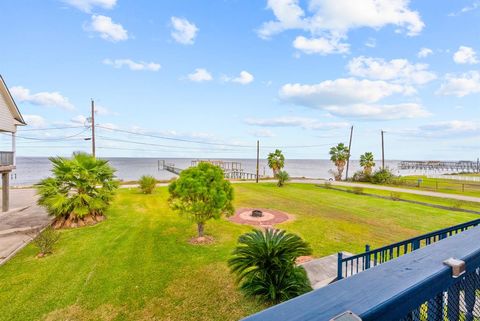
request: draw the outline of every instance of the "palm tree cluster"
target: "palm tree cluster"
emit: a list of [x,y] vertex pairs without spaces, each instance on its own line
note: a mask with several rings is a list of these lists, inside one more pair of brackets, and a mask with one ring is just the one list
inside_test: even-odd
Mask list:
[[54,228],[84,226],[104,220],[104,215],[112,200],[115,192],[118,186],[118,182],[114,180],[114,174],[115,170],[108,164],[108,161],[99,159],[85,153],[75,153],[72,158],[54,157],[49,159],[53,165],[52,172],[54,176],[42,180],[36,186],[39,196],[38,204],[45,207],[50,215],[56,217],[53,224]]
[[285,171],[279,171],[277,174],[276,178],[278,179],[277,186],[280,187],[284,186],[287,181],[290,180],[290,175]]
[[237,282],[245,295],[256,298],[265,303],[274,304],[282,302],[312,290],[304,268],[296,265],[295,261],[299,256],[310,255],[312,251],[310,246],[298,236],[281,230],[268,229],[264,231],[256,230],[239,236],[238,245],[233,252],[233,256],[228,263],[232,272],[237,275]]
[[272,169],[273,173],[273,176],[276,177],[280,170],[284,167],[285,159],[284,155],[283,155],[281,150],[277,149],[273,153],[269,153],[267,158],[268,164],[268,166]]
[[157,182],[156,178],[150,175],[143,175],[139,180],[139,187],[142,193],[147,194],[152,194],[156,186]]
[[374,158],[374,156],[372,152],[366,152],[360,156],[360,167],[361,165],[364,169],[364,174],[368,176],[369,176],[372,174],[372,170],[375,165]]
[[342,143],[339,143],[338,145],[331,148],[329,153],[331,157],[330,156],[330,160],[334,163],[337,168],[337,172],[333,172],[335,180],[338,181],[342,179],[343,172],[346,164],[350,157],[350,153],[349,148]]

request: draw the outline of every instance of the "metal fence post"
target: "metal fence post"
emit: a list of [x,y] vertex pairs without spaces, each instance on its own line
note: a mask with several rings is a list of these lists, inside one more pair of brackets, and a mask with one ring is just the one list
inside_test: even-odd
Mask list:
[[337,265],[337,280],[341,280],[343,277],[342,269],[342,265],[343,253],[342,252],[338,252]]
[[412,251],[415,250],[419,249],[420,247],[420,240],[414,240],[412,243]]
[[366,255],[364,257],[364,263],[365,269],[369,269],[370,267],[370,246],[368,243],[365,247]]

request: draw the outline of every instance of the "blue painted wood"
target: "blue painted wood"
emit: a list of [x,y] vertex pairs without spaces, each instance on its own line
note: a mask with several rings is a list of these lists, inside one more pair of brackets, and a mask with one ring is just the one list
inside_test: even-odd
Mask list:
[[[333,317],[349,310],[360,316],[363,321],[388,321],[397,320],[404,317],[410,312],[459,281],[451,276],[451,269],[443,264],[444,260],[453,257],[466,261],[466,272],[475,271],[480,265],[480,227],[476,227],[402,256],[396,259],[374,267],[348,278],[343,279],[328,286],[308,293],[244,319],[246,321],[312,321],[329,320]],[[448,300],[459,300],[459,295],[450,294]]]
[[[368,262],[364,269],[367,269],[371,267],[370,260],[373,260],[373,266],[383,263],[394,258],[393,253],[395,249],[397,253],[396,257],[417,250],[423,246],[421,244],[428,245],[446,238],[447,236],[451,236],[464,231],[472,227],[478,226],[480,223],[480,219],[471,221],[450,227],[432,232],[409,239],[372,250],[368,245],[369,250],[363,253],[341,259],[344,264],[345,268],[338,270],[339,274],[336,276],[339,277],[341,272],[343,273],[342,278],[353,275],[353,267],[354,261],[360,258]],[[399,253],[401,248],[403,248],[403,253]]]
[[343,274],[342,269],[343,265],[342,263],[343,253],[341,252],[338,253],[337,272],[337,280],[341,280],[343,278]]

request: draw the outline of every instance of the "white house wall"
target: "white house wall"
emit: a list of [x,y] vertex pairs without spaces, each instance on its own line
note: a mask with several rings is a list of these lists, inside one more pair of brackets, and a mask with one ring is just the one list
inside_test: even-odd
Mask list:
[[5,98],[5,94],[1,89],[0,92],[0,131],[15,132],[16,132],[16,127],[15,125],[17,122],[13,117],[9,109],[7,102]]

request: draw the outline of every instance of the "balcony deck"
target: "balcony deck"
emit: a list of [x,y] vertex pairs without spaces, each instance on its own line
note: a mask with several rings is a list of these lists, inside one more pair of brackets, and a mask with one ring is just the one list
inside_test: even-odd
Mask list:
[[[448,320],[478,320],[480,311],[480,227],[475,227],[468,230],[392,260],[318,290],[306,294],[248,317],[243,321],[301,321],[330,320],[347,311],[351,311],[364,321],[373,320],[380,321],[413,320],[442,320],[448,315]],[[452,269],[442,263],[450,257],[465,261],[466,272],[463,276],[456,278],[452,277]]]

